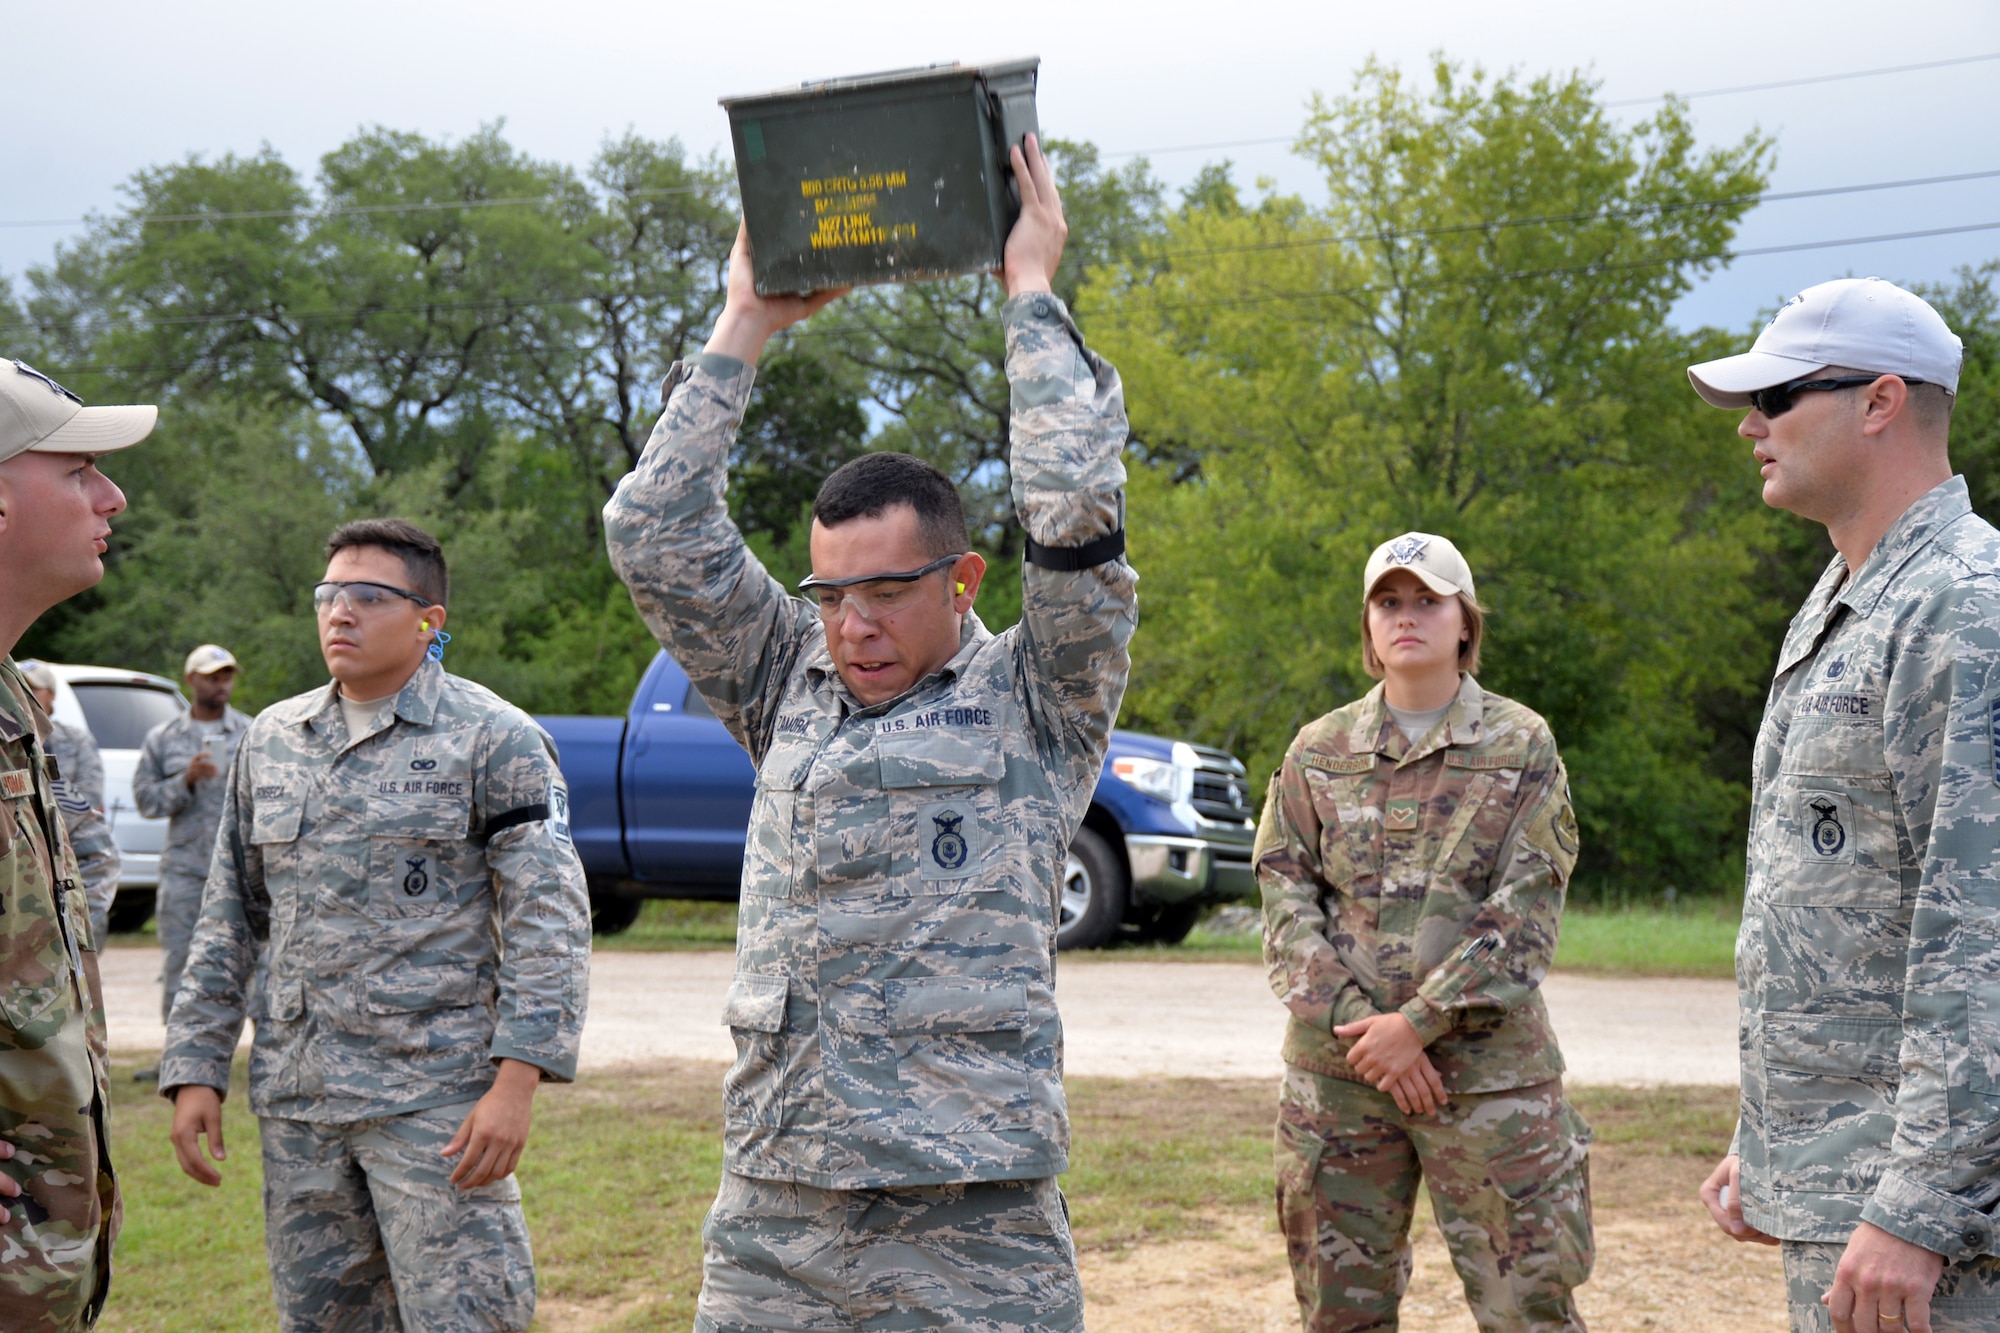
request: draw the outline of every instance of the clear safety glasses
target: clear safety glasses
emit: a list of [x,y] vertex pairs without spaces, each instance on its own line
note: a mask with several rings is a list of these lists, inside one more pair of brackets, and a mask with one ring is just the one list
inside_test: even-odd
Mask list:
[[382,610],[399,600],[408,600],[424,608],[436,604],[419,594],[391,585],[361,581],[325,581],[314,586],[313,601],[317,616],[329,615],[336,604],[343,605],[349,613],[358,617]]
[[918,569],[902,572],[869,575],[839,580],[823,580],[813,575],[801,581],[798,589],[815,603],[824,622],[830,626],[839,625],[849,607],[868,622],[878,623],[917,603],[920,596],[916,583],[928,575],[951,566],[967,553],[960,552],[942,557]]

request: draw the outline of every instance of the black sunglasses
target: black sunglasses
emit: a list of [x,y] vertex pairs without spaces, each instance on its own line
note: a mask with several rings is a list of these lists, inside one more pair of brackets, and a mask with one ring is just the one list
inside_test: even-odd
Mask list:
[[[1806,392],[1832,391],[1873,383],[1882,378],[1882,374],[1845,376],[1821,379],[1805,378],[1753,391],[1748,394],[1751,406],[1770,419],[1781,416],[1794,406],[1796,395]],[[1899,376],[1906,385],[1913,387],[1923,385],[1926,381]]]

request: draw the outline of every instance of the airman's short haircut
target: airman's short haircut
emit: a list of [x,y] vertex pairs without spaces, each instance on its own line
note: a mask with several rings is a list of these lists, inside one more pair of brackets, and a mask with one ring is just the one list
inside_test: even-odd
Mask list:
[[962,500],[956,487],[940,469],[925,461],[904,453],[884,451],[863,454],[840,467],[823,481],[812,507],[812,519],[829,528],[859,517],[877,517],[895,505],[907,505],[915,511],[926,551],[935,558],[970,551],[971,545]]
[[325,555],[329,560],[341,550],[364,547],[381,549],[399,557],[407,572],[409,588],[439,605],[447,605],[449,596],[449,572],[441,545],[432,535],[409,521],[397,517],[354,521],[338,526],[327,539]]

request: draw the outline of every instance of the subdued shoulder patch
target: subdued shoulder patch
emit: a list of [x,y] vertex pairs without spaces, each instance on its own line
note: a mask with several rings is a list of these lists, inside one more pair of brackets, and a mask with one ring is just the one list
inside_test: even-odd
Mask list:
[[1307,751],[1297,755],[1297,761],[1301,766],[1339,774],[1355,774],[1372,771],[1376,767],[1379,756],[1373,753],[1358,755],[1330,755]]
[[1447,767],[1474,770],[1493,770],[1525,768],[1529,758],[1525,751],[1508,751],[1477,753],[1452,749],[1446,751],[1445,762]]

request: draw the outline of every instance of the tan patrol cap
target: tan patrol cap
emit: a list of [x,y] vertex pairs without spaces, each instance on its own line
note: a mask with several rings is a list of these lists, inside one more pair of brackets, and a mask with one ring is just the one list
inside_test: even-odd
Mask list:
[[1433,534],[1410,532],[1384,543],[1376,548],[1366,564],[1363,592],[1364,604],[1375,586],[1385,575],[1398,569],[1408,569],[1437,594],[1449,596],[1461,593],[1477,601],[1471,569],[1457,547],[1448,539]]
[[204,644],[191,651],[185,662],[184,675],[207,675],[226,668],[240,668],[237,659],[227,650],[215,644]]
[[54,692],[57,688],[57,678],[47,663],[37,660],[32,659],[16,663],[27,683],[34,689]]
[[80,397],[20,360],[0,360],[0,463],[28,451],[82,454],[102,454],[126,448],[145,438],[153,430],[159,410],[154,405],[86,407]]

